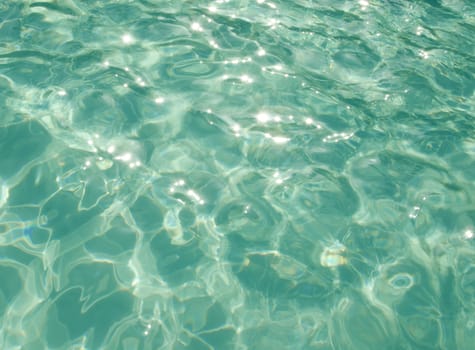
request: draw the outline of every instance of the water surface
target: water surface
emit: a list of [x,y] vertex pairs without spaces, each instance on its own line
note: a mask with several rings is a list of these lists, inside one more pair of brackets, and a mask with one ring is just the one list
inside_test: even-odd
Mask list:
[[0,348],[4,349],[319,349],[472,349],[475,339],[475,99],[475,4],[468,0],[387,1],[381,0],[101,1],[2,1],[0,7]]

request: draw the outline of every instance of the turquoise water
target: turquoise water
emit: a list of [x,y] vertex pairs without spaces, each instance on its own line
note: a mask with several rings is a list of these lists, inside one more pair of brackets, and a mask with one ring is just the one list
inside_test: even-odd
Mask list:
[[373,350],[386,349],[473,349],[475,330],[475,2],[468,0],[358,0],[85,1],[0,1],[0,349],[48,349],[257,349]]

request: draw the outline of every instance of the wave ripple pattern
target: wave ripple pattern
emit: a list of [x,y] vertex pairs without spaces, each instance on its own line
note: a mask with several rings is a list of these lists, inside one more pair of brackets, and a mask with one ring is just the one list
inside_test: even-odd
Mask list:
[[473,350],[475,337],[475,2],[468,0],[252,0],[180,1],[0,0],[0,348],[9,350],[66,349],[137,349],[209,350],[216,349],[337,350],[422,349]]

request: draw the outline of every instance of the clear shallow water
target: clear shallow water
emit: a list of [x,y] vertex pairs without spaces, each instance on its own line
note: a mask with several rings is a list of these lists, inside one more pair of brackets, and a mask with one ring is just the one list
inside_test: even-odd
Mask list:
[[475,150],[474,95],[475,5],[470,1],[245,1],[2,1],[0,5],[0,348],[11,349],[471,349],[475,341]]

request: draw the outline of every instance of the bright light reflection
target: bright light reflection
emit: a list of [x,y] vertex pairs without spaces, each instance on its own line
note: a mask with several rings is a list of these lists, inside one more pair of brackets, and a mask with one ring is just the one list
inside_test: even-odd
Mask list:
[[176,187],[181,187],[185,185],[185,181],[182,179],[175,181],[170,188],[169,192],[174,193],[176,189]]
[[359,0],[359,3],[362,9],[363,10],[367,10],[365,9],[369,6],[369,2],[366,0]]
[[200,204],[204,204],[204,200],[193,190],[189,189],[186,193],[188,196]]
[[232,130],[235,132],[239,132],[241,129],[240,125],[239,124],[235,124],[232,126]]
[[279,23],[280,22],[276,19],[272,18],[268,20],[267,24],[273,29],[277,28],[276,27]]
[[271,120],[271,116],[268,114],[264,112],[260,112],[262,113],[257,114],[256,118],[258,122],[263,123],[265,123]]
[[463,237],[466,239],[472,239],[474,238],[474,234],[473,230],[469,229],[467,229],[464,233]]
[[324,137],[323,142],[330,143],[336,143],[343,140],[347,140],[353,136],[353,133],[334,133],[334,134]]
[[154,102],[157,104],[161,104],[165,102],[165,99],[162,97],[159,97],[155,98]]
[[126,153],[117,156],[113,159],[120,160],[125,162],[129,162],[132,158],[132,154],[128,152]]
[[194,31],[202,32],[203,30],[203,29],[200,24],[201,23],[195,22],[193,22],[191,26],[191,29]]
[[262,56],[266,55],[266,51],[265,50],[261,48],[261,49],[258,50],[257,53],[258,56]]
[[133,162],[129,163],[129,167],[133,169],[134,168],[141,166],[141,162],[139,161],[135,161],[137,162]]
[[275,183],[278,184],[282,184],[284,180],[281,177],[280,173],[277,170],[273,175],[274,180],[275,178]]
[[122,36],[122,38],[121,38],[123,43],[129,45],[127,44],[131,44],[135,42],[135,41],[134,37],[130,34],[127,33]]
[[247,83],[248,83],[248,84],[253,82],[253,79],[247,75],[245,74],[246,75],[242,75],[240,78],[242,82]]
[[272,138],[272,139],[275,143],[280,144],[285,144],[289,142],[290,140],[291,139],[286,137],[280,136],[275,136],[273,137]]
[[429,57],[429,53],[427,51],[421,50],[419,52],[419,56],[423,58],[424,59],[428,59]]

